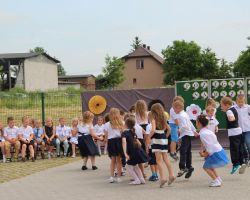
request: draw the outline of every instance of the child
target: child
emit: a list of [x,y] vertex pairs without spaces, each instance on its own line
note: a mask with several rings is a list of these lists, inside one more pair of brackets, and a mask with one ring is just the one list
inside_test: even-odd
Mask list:
[[215,108],[212,106],[207,106],[206,109],[206,114],[209,121],[207,127],[207,129],[211,130],[212,132],[216,134],[217,132],[218,134],[218,127],[219,123],[215,117],[214,112],[215,114]]
[[[174,111],[173,106],[170,110],[170,114],[169,125],[171,129],[171,138],[170,151],[170,155],[176,162],[179,159],[176,152],[177,148],[178,138],[178,124],[177,115]],[[184,104],[184,99],[180,96],[176,96],[173,100],[173,102],[178,100],[183,102]]]
[[48,117],[46,120],[44,130],[44,140],[48,150],[48,159],[51,159],[51,154],[53,150],[54,146],[56,146],[55,137],[55,129],[53,125],[53,121],[51,117]]
[[243,143],[242,130],[239,126],[238,119],[238,115],[237,111],[235,107],[233,107],[233,102],[231,98],[229,97],[223,97],[221,100],[221,109],[226,113],[226,117],[227,127],[230,144],[230,151],[231,159],[233,166],[233,167],[230,173],[233,174],[237,171],[238,171],[238,169],[240,174],[244,174],[246,168],[246,164],[243,163]]
[[138,100],[135,104],[135,115],[136,123],[140,125],[145,131],[146,129],[146,127],[148,123],[148,114],[146,102],[143,100]]
[[19,139],[21,143],[21,147],[22,161],[24,162],[26,161],[25,157],[26,155],[26,151],[27,147],[28,147],[30,154],[32,162],[36,161],[35,160],[34,155],[34,139],[33,141],[34,135],[33,130],[31,126],[29,126],[30,118],[26,116],[22,117],[22,126],[18,129]]
[[123,129],[124,124],[121,117],[119,109],[115,108],[111,108],[109,114],[109,119],[110,121],[105,124],[104,131],[105,135],[105,139],[107,142],[107,147],[108,153],[111,158],[110,172],[111,176],[109,179],[110,184],[115,182],[114,176],[115,168],[117,168],[118,176],[116,180],[116,182],[121,182],[121,178],[122,166],[121,158],[123,154],[122,144],[121,133]]
[[[214,108],[214,116],[216,116],[217,109],[216,102],[213,98],[209,97],[206,102],[205,107],[206,109],[209,105],[210,106]],[[206,110],[204,110],[203,114],[207,115]]]
[[136,135],[134,125],[135,127],[135,119],[131,117],[132,118],[128,117],[125,121],[125,125],[126,129],[122,134],[122,141],[123,151],[125,155],[127,162],[127,167],[129,172],[133,179],[129,184],[134,185],[145,184],[145,181],[142,173],[138,165],[139,164],[147,162],[148,160],[147,156],[143,149],[141,148],[139,140],[138,140]]
[[[8,126],[4,129],[5,149],[6,157],[6,161],[16,161],[18,160],[18,156],[20,149],[20,141],[18,139],[18,127],[15,126],[15,122],[13,117],[9,117],[7,118],[7,122]],[[10,149],[11,151],[11,146],[13,146],[15,147],[15,151],[14,158],[15,159],[11,160],[11,156]]]
[[89,111],[87,111],[83,113],[83,124],[81,125],[78,124],[77,129],[78,127],[79,132],[78,139],[78,143],[81,155],[83,159],[83,163],[82,170],[87,170],[87,164],[88,158],[90,158],[92,166],[92,170],[96,170],[98,169],[95,164],[95,156],[99,155],[98,149],[93,140],[93,138],[99,140],[103,140],[103,137],[101,137],[97,136],[94,129],[93,124],[94,115]]
[[56,141],[56,145],[57,157],[60,157],[60,146],[63,145],[64,153],[63,152],[64,157],[67,157],[69,146],[68,139],[70,135],[70,127],[66,126],[66,119],[64,117],[60,117],[62,118],[59,118],[59,126],[56,127],[56,137],[57,137]]
[[[167,134],[169,134],[164,131],[170,131],[170,129],[167,123],[166,117],[164,113],[164,109],[160,103],[157,103],[152,106],[151,110],[152,116],[151,122],[152,128],[149,137],[152,141],[151,149],[152,147],[152,152],[155,153],[157,165],[159,170],[160,178],[160,187],[162,188],[166,182],[168,182],[168,186],[174,182],[175,178],[170,161],[167,154],[168,149],[168,145]],[[164,174],[163,167],[163,163],[167,166],[169,175],[169,180],[167,181]]]
[[[104,120],[103,116],[98,116],[97,119],[97,123],[94,127],[95,131],[97,135],[97,136],[104,137],[105,133],[104,135]],[[97,141],[97,145],[99,153],[100,155],[101,153],[101,147],[103,144],[103,142],[99,141]],[[104,154],[106,154],[107,150],[106,146],[108,146],[104,144]]]
[[[151,139],[150,141],[149,135],[151,131],[152,127],[151,123],[149,123],[146,128],[146,133],[145,138],[146,144],[145,142],[146,146],[146,152],[147,152],[149,157],[149,161],[148,163],[150,166],[151,171],[152,175],[149,177],[149,181],[155,181],[159,180],[157,172],[158,168],[157,170],[157,165],[156,160],[155,153],[152,152],[151,143]],[[150,122],[152,119],[152,115],[150,111],[148,114],[148,118]]]
[[43,139],[44,139],[44,130],[41,126],[41,124],[40,120],[36,119],[35,121],[34,119],[34,129],[33,127],[34,139],[35,140],[34,145],[35,157],[36,159],[37,149],[39,145],[40,147],[42,152],[41,153],[41,158],[44,159],[45,159],[44,151],[45,149],[45,143]]
[[3,158],[3,162],[4,164],[6,162],[5,151],[4,141],[5,142],[3,135],[3,126],[1,122],[0,123],[0,147],[2,154]]
[[70,138],[70,142],[72,146],[72,158],[75,158],[76,156],[76,147],[78,144],[78,127],[77,129],[78,123],[78,118],[74,118],[72,121],[72,124]]
[[191,142],[191,138],[196,134],[196,130],[192,123],[191,123],[190,119],[188,115],[184,110],[184,104],[183,102],[178,100],[173,102],[172,106],[174,110],[174,111],[177,115],[179,130],[181,142],[180,152],[180,156],[179,167],[180,171],[178,173],[177,177],[180,177],[185,174],[186,179],[190,178],[194,170],[192,166],[192,161]]
[[202,152],[200,156],[205,157],[205,162],[203,166],[203,167],[206,172],[212,179],[211,184],[210,182],[209,187],[217,187],[221,186],[222,182],[222,180],[215,169],[216,168],[222,167],[228,164],[229,162],[226,155],[225,151],[219,143],[216,136],[212,131],[207,128],[209,121],[205,115],[201,115],[197,117],[196,125],[198,129],[200,129],[199,135],[202,143],[205,149],[205,152]]

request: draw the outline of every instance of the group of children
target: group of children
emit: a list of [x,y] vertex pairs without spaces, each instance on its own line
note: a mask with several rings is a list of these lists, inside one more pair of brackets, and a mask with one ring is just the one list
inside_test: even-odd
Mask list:
[[[56,146],[57,156],[60,156],[60,148],[63,147],[63,155],[67,157],[69,145],[70,144],[72,148],[72,157],[75,157],[75,149],[77,144],[84,162],[81,170],[87,170],[87,163],[89,158],[91,161],[92,169],[96,171],[95,157],[101,154],[101,146],[104,146],[104,152],[107,152],[110,159],[110,174],[109,183],[121,182],[122,171],[125,166],[131,177],[131,185],[145,184],[145,177],[144,168],[149,165],[152,173],[148,181],[155,181],[160,180],[160,188],[166,184],[170,185],[179,177],[185,175],[185,179],[189,179],[194,171],[192,164],[192,137],[200,137],[201,143],[201,149],[200,154],[205,160],[203,167],[205,171],[211,178],[210,187],[216,187],[221,186],[222,180],[215,168],[226,166],[229,162],[226,153],[217,140],[218,125],[219,123],[216,119],[216,105],[214,100],[209,97],[204,114],[198,115],[195,128],[188,115],[184,110],[184,99],[180,96],[176,96],[173,100],[169,118],[164,110],[164,106],[161,102],[153,104],[149,109],[144,100],[138,100],[128,113],[124,113],[116,108],[111,108],[109,112],[104,116],[98,116],[96,126],[93,125],[94,115],[89,111],[84,112],[81,120],[77,119],[73,119],[71,128],[66,125],[64,117],[59,119],[59,126],[54,127],[51,117],[47,119],[45,127],[41,129],[41,124],[39,120],[35,120],[33,130],[29,125],[29,118],[25,116],[22,120],[22,127],[18,128],[14,126],[14,118],[8,118],[8,126],[4,129],[0,126],[1,135],[0,140],[1,149],[6,158],[10,159],[10,147],[14,146],[16,150],[14,156],[15,160],[21,147],[22,160],[25,161],[26,148],[28,148],[33,162],[35,158],[37,146],[41,147],[43,159],[44,157],[44,149],[47,148],[48,152],[48,158],[50,158],[53,147]],[[240,175],[244,173],[249,160],[250,146],[250,107],[246,104],[244,95],[238,95],[235,106],[230,97],[223,97],[220,103],[222,111],[226,112],[226,118],[228,134],[230,143],[230,153],[233,166],[231,173],[232,174],[239,170]],[[179,161],[179,173],[175,176],[169,157],[169,154],[175,161]],[[168,170],[168,177],[164,172],[164,164]],[[179,144],[180,156],[177,155],[177,147]]]

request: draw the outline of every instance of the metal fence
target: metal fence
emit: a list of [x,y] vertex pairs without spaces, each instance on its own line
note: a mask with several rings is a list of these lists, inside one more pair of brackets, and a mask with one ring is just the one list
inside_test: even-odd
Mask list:
[[6,94],[0,96],[0,121],[6,126],[6,121],[8,116],[14,116],[17,125],[21,125],[21,119],[24,115],[34,119],[39,119],[43,122],[46,117],[51,116],[56,125],[59,117],[66,117],[68,124],[72,124],[71,123],[72,118],[81,116],[82,110],[81,94],[79,93],[30,93],[26,94],[20,93],[9,94],[5,93]]

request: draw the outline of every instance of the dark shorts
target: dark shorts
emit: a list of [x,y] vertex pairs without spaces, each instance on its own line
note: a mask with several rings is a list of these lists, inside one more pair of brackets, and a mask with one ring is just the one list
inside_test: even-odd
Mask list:
[[28,142],[28,144],[23,142],[24,141],[19,141],[21,142],[21,146],[24,144],[28,145],[26,146],[30,146],[30,145],[34,147],[34,142],[35,144],[34,140],[31,140],[29,144]]
[[47,139],[45,138],[44,137],[44,141],[46,145],[51,146],[56,146],[56,139],[55,138],[51,141],[53,142],[48,143]]

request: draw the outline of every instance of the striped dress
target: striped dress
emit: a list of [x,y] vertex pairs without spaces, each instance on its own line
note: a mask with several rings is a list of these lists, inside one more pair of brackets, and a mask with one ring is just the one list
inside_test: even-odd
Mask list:
[[151,138],[151,146],[153,154],[155,152],[168,152],[168,140],[166,134],[164,130],[155,130],[155,132],[153,136]]

